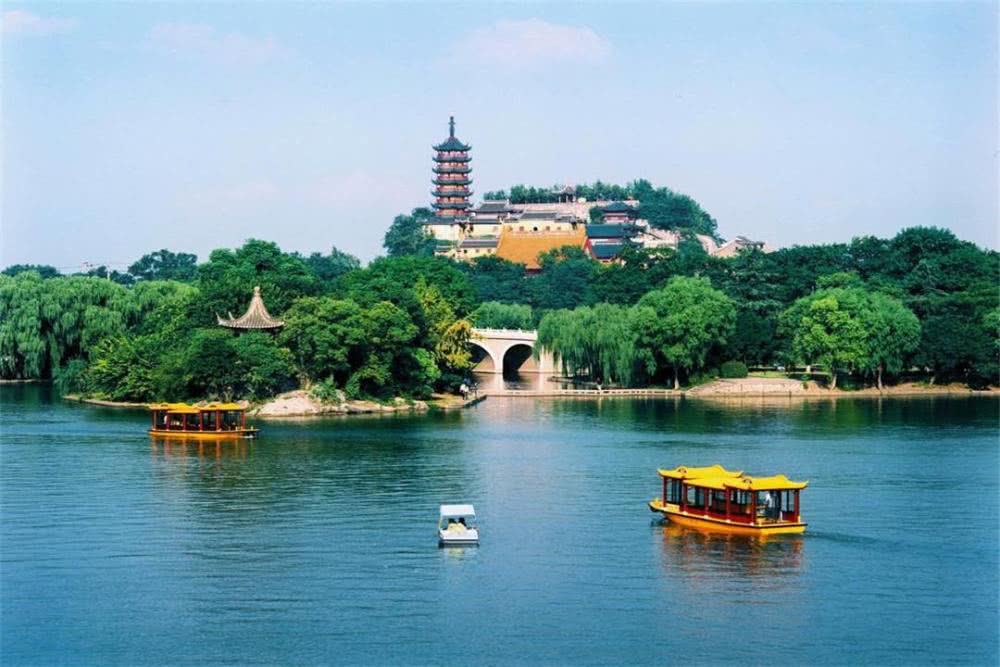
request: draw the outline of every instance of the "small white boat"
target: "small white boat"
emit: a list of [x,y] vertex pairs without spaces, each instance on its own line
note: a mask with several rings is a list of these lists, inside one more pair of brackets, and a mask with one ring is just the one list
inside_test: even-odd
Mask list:
[[440,505],[440,517],[438,526],[439,540],[440,545],[477,545],[479,536],[474,506],[470,504],[463,505]]

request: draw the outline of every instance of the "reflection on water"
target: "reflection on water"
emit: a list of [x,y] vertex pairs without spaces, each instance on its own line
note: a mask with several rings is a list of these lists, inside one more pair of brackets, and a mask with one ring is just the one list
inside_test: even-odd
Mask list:
[[554,378],[544,373],[530,373],[507,372],[503,373],[474,373],[474,378],[478,385],[479,392],[487,393],[501,391],[549,391],[578,388],[580,387],[569,380]]
[[150,449],[152,454],[167,459],[179,457],[184,458],[192,456],[202,459],[207,457],[218,459],[235,457],[245,459],[252,453],[252,444],[248,439],[234,438],[203,439],[199,438],[161,438],[151,437]]
[[736,575],[779,578],[799,575],[806,541],[803,535],[750,536],[725,534],[684,527],[664,520],[655,524],[662,532],[662,563],[668,574],[675,575],[680,573],[694,581],[699,580],[703,575],[720,576],[731,576]]

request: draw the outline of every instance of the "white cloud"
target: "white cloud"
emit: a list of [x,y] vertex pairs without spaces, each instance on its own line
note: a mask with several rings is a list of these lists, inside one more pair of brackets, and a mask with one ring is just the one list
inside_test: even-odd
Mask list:
[[555,24],[535,18],[524,20],[501,20],[488,27],[476,29],[454,44],[451,54],[452,61],[478,65],[495,66],[514,69],[531,68],[548,65],[587,64],[601,63],[609,59],[612,53],[611,43],[590,28]]
[[149,36],[149,40],[154,48],[173,54],[203,57],[231,64],[259,64],[282,54],[284,49],[272,38],[256,38],[237,33],[222,33],[207,25],[176,22],[155,25]]
[[52,17],[45,17],[22,10],[9,10],[2,13],[2,33],[8,34],[43,35],[70,32],[76,27],[77,23],[75,19]]

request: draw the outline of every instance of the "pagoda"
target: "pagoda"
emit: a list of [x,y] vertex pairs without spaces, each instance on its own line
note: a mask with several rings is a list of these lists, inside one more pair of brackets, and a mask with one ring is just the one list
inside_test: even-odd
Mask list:
[[246,312],[238,318],[234,318],[230,312],[228,319],[217,316],[217,322],[221,326],[239,331],[275,331],[284,326],[285,322],[272,317],[267,310],[262,299],[260,287],[256,286],[254,290],[253,296]]
[[449,137],[443,142],[432,147],[436,151],[433,171],[435,175],[432,182],[435,187],[431,192],[435,199],[432,205],[436,212],[434,223],[458,222],[464,222],[467,218],[472,192],[469,188],[471,184],[471,158],[469,154],[471,146],[463,143],[455,135],[455,121],[452,115],[449,121]]

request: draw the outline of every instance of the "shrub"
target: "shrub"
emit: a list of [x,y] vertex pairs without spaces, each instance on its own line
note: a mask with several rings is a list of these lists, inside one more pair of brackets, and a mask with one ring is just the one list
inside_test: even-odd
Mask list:
[[727,379],[744,378],[748,376],[748,370],[746,365],[740,361],[725,361],[720,368],[720,376]]

